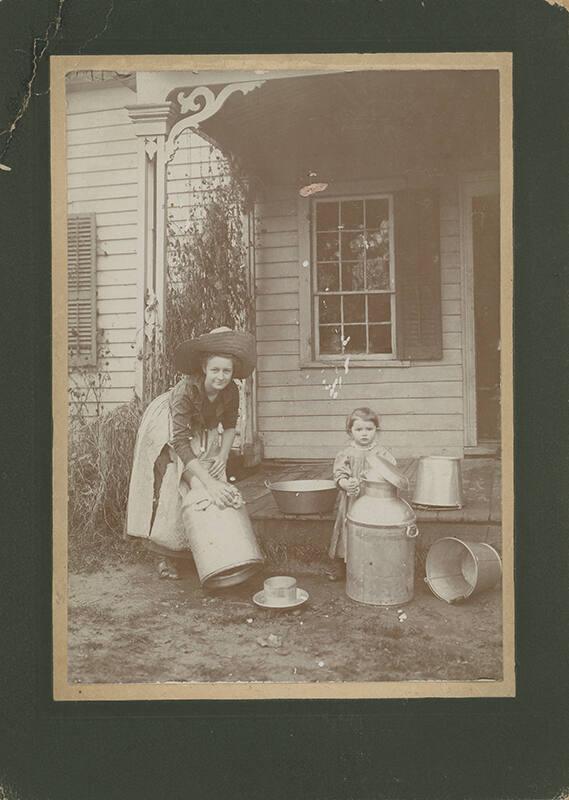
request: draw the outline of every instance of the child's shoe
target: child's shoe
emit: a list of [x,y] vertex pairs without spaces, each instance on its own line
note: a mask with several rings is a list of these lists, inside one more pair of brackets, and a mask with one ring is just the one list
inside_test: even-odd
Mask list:
[[325,571],[326,576],[329,580],[333,582],[337,582],[345,579],[346,575],[346,564],[344,560],[339,559],[335,559]]

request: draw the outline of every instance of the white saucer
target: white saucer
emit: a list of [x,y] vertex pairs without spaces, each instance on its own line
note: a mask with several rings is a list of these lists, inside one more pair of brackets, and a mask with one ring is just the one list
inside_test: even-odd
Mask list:
[[285,605],[277,605],[265,603],[265,594],[263,590],[256,593],[252,598],[254,603],[260,607],[279,610],[280,609],[286,610],[300,606],[308,600],[309,594],[304,590],[297,587],[297,599],[292,603],[288,603]]

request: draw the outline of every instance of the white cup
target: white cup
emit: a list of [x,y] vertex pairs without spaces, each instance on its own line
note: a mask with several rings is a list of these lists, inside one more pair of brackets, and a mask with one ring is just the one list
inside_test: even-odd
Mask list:
[[296,602],[297,598],[297,583],[296,579],[286,576],[275,576],[264,581],[264,596],[265,600],[268,604],[285,606]]

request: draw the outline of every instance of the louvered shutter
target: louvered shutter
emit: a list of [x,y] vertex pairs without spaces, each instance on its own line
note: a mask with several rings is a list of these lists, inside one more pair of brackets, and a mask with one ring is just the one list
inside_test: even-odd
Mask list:
[[71,365],[97,365],[96,318],[96,227],[94,214],[75,214],[68,217],[67,249],[68,253],[68,342]]
[[441,295],[439,206],[437,193],[432,190],[423,189],[419,190],[406,190],[396,193],[394,207],[396,290],[396,312],[397,354],[400,359],[411,360],[437,360],[442,358],[442,320]]

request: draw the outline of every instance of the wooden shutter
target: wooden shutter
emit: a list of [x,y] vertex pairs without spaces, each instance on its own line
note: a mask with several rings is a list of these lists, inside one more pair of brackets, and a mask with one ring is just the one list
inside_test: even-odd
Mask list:
[[398,358],[412,360],[436,360],[442,358],[441,282],[439,244],[440,240],[439,221],[439,206],[437,193],[429,189],[407,190],[396,193],[394,206],[397,352]]
[[73,366],[97,364],[96,309],[96,227],[94,214],[75,214],[68,217],[67,243],[68,261],[68,342],[70,362]]

